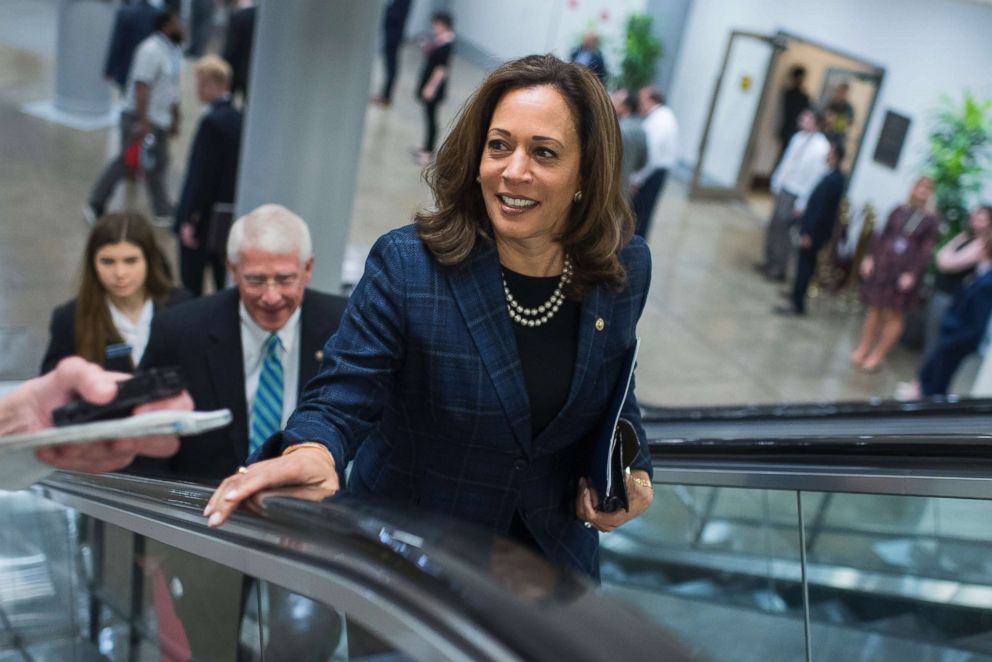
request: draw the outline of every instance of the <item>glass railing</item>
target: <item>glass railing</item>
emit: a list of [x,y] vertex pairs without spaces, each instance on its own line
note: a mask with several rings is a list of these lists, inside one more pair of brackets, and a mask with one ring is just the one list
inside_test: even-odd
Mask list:
[[220,531],[206,528],[201,513],[210,491],[200,486],[113,475],[100,477],[59,473],[30,491],[0,494],[0,660],[242,661],[545,660],[643,659],[644,650],[658,651],[665,659],[687,659],[686,646],[628,605],[604,595],[588,581],[557,569],[523,548],[464,524],[345,497],[312,503],[313,494],[271,495],[248,512],[238,512]]
[[658,622],[682,634],[696,657],[721,661],[774,660],[937,662],[992,660],[992,438],[943,436],[926,438],[777,439],[656,443],[654,447],[655,505],[643,517],[602,538],[604,591],[634,603]]

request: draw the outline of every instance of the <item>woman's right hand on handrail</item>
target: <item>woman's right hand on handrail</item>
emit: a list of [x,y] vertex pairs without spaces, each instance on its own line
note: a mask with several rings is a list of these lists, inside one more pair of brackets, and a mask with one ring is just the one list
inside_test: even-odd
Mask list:
[[217,527],[223,524],[237,507],[247,499],[265,490],[275,488],[305,486],[318,487],[332,494],[340,489],[339,477],[331,454],[325,449],[314,447],[297,449],[280,457],[259,462],[243,468],[224,480],[212,495],[203,513],[208,519],[208,526]]

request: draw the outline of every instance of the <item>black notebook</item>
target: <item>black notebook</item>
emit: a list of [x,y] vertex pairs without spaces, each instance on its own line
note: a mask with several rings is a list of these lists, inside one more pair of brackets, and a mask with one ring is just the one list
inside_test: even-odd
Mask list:
[[600,428],[593,442],[588,470],[589,483],[599,499],[596,509],[603,512],[614,512],[620,509],[630,510],[624,474],[626,469],[637,456],[640,449],[635,430],[630,422],[620,417],[634,373],[640,342],[638,337],[625,357],[611,399]]

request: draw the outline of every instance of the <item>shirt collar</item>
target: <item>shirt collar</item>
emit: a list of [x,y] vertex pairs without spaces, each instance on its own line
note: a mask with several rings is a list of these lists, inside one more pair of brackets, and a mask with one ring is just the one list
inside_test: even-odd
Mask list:
[[151,298],[146,299],[137,321],[133,321],[118,308],[116,307],[108,296],[106,302],[113,322],[118,328],[125,329],[131,332],[144,326],[149,326],[153,314],[153,303]]
[[[260,327],[249,314],[243,302],[239,300],[239,315],[242,332],[247,334],[247,337],[251,339],[251,346],[255,348],[261,348],[269,337],[270,332]],[[301,304],[294,312],[283,327],[276,332],[284,350],[288,353],[293,347],[297,338],[302,306]]]

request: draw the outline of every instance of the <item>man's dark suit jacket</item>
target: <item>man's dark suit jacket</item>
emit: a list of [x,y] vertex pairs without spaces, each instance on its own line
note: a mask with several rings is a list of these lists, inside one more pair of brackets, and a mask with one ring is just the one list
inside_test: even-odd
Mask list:
[[[50,339],[41,366],[41,375],[55,368],[60,360],[76,354],[75,339],[76,299],[72,299],[56,308],[53,312],[50,324]],[[116,356],[112,358],[107,358],[104,365],[106,369],[122,372],[131,372],[135,369],[129,356]],[[186,290],[179,288],[173,288],[169,293],[168,297],[163,305],[155,305],[155,316],[162,310],[191,298]]]
[[257,7],[248,7],[236,11],[230,16],[227,29],[223,57],[231,66],[233,71],[232,86],[232,93],[240,92],[247,95],[247,91]]
[[[215,481],[234,473],[248,456],[249,431],[239,313],[239,292],[232,287],[214,295],[193,300],[154,317],[151,334],[141,367],[180,366],[197,410],[231,409],[234,422],[226,428],[183,439],[178,453],[167,461],[138,463],[132,468],[137,473],[164,474],[177,478],[205,481]],[[302,303],[299,384],[298,393],[302,394],[306,383],[315,375],[320,364],[319,353],[324,344],[336,330],[347,299],[307,289]]]
[[812,250],[819,250],[831,237],[837,220],[840,202],[845,190],[845,177],[839,169],[835,168],[823,177],[811,193],[806,206],[802,220],[800,233],[811,237],[813,245]]
[[160,10],[154,7],[146,0],[142,0],[132,5],[125,5],[117,10],[108,50],[104,71],[105,76],[114,80],[123,91],[126,84],[134,52],[139,44],[154,32],[154,21]]
[[202,245],[206,239],[213,206],[217,203],[234,203],[242,128],[242,113],[227,99],[214,102],[201,120],[196,132],[190,154],[184,184],[176,212],[175,230],[183,222],[197,220],[197,236]]

